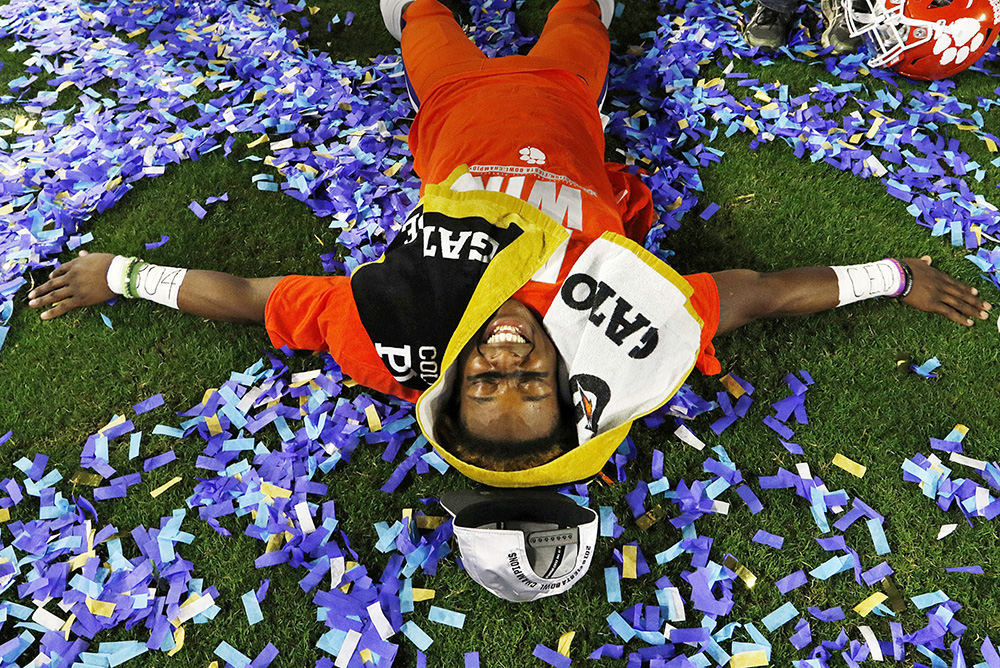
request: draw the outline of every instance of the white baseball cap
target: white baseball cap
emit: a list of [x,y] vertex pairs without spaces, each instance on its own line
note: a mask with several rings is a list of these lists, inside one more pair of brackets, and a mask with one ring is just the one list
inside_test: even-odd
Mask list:
[[598,530],[598,516],[593,510],[581,506],[562,494],[545,490],[480,489],[449,492],[441,496],[440,503],[454,518],[453,525],[464,568],[475,581],[497,596],[514,602],[525,602],[562,593],[574,585],[587,571],[593,558]]

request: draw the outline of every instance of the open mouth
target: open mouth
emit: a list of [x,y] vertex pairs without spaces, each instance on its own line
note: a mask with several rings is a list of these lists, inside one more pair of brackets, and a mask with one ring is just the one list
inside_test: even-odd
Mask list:
[[526,327],[520,324],[505,319],[492,324],[484,334],[482,342],[486,344],[525,344],[530,342],[526,335]]

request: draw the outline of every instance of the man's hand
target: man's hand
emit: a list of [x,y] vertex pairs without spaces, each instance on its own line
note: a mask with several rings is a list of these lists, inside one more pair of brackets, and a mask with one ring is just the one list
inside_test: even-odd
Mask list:
[[964,284],[930,266],[932,259],[926,255],[920,258],[906,258],[906,263],[910,266],[913,276],[913,281],[910,293],[900,301],[908,305],[921,310],[941,314],[957,323],[967,326],[973,325],[975,319],[985,320],[993,306],[979,298],[977,289]]
[[[712,274],[719,289],[720,309],[719,333],[730,331],[747,323],[762,318],[802,315],[828,310],[837,306],[839,289],[836,273],[829,267],[802,267],[764,274],[746,270],[728,270]],[[920,258],[906,258],[914,278],[910,293],[902,299],[903,303],[921,310],[940,314],[962,325],[971,326],[976,319],[986,319],[993,306],[978,298],[978,291],[931,267],[931,257],[926,255]]]
[[48,320],[58,317],[73,309],[100,303],[116,296],[107,286],[107,272],[114,255],[105,253],[97,253],[91,254],[86,251],[81,251],[78,257],[60,266],[50,273],[48,281],[29,292],[29,306],[33,308],[42,308],[51,307],[41,313],[41,319]]

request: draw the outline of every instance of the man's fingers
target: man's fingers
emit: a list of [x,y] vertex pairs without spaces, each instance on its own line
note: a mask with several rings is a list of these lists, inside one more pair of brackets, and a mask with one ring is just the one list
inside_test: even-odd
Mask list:
[[936,312],[959,324],[966,326],[971,326],[974,321],[967,315],[950,303],[950,298],[946,298],[939,302]]
[[986,319],[992,306],[977,296],[978,292],[961,283],[956,282],[948,286],[946,292],[961,305],[960,310],[969,316],[980,319]]
[[980,315],[981,309],[977,308],[976,305],[965,301],[962,298],[951,295],[946,295],[941,298],[950,308],[962,315],[964,320],[971,319],[981,319]]
[[64,274],[68,271],[70,263],[68,262],[62,264],[56,268],[50,273],[49,278],[53,279],[60,276]]
[[40,316],[42,320],[50,320],[59,317],[75,307],[75,301],[71,298],[66,300],[58,302],[51,308],[43,312]]
[[67,299],[72,296],[72,289],[67,286],[63,286],[47,292],[41,296],[29,301],[29,306],[33,308],[38,308],[50,306],[56,303]]
[[29,292],[29,306],[35,306],[30,302],[42,297],[47,294],[53,291],[61,288],[67,285],[68,278],[62,276],[58,276],[48,281]]

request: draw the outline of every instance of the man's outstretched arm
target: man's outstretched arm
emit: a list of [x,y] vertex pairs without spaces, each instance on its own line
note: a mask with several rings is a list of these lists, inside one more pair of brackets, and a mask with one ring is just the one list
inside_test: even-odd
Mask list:
[[[804,267],[772,273],[760,273],[748,270],[728,270],[711,274],[719,287],[720,311],[719,333],[727,332],[754,320],[763,318],[809,314],[834,308],[841,304],[843,279],[832,267]],[[979,298],[978,291],[931,267],[931,257],[905,259],[912,274],[912,281],[909,292],[900,298],[902,302],[917,309],[940,314],[962,325],[971,326],[976,319],[986,319],[992,306]]]
[[[257,278],[243,278],[216,271],[188,270],[177,289],[176,302],[178,309],[205,318],[232,322],[263,323],[265,306],[272,290],[283,277]],[[62,265],[51,272],[49,280],[29,292],[29,307],[44,308],[40,318],[47,320],[58,317],[72,309],[100,303],[117,296],[108,286],[107,273],[115,255],[81,251],[80,256]]]

